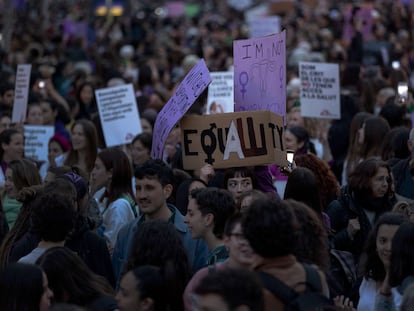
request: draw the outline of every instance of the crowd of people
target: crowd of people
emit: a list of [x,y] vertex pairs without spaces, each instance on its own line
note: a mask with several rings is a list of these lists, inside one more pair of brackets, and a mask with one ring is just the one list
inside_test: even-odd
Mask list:
[[[414,129],[414,102],[411,92],[414,81],[414,8],[410,1],[374,1],[368,4],[349,1],[224,1],[216,0],[182,2],[182,12],[171,14],[165,1],[125,1],[123,16],[95,16],[93,8],[78,0],[51,0],[47,8],[39,6],[36,1],[13,1],[13,26],[8,45],[0,48],[0,310],[180,311],[185,310],[219,311],[310,310],[409,310],[414,310]],[[208,163],[196,170],[185,170],[181,152],[179,123],[174,126],[165,143],[162,159],[151,159],[153,131],[157,116],[188,71],[202,58],[210,71],[230,71],[233,67],[233,40],[249,38],[248,11],[257,6],[265,9],[267,15],[279,15],[286,33],[287,97],[283,146],[295,153],[292,167],[281,167],[275,164],[219,169]],[[341,117],[338,121],[301,116],[299,65],[300,61],[338,63],[340,68]],[[133,84],[142,130],[129,145],[106,148],[94,90],[123,84]],[[55,130],[48,143],[48,161],[39,162],[24,155],[24,125],[52,125]],[[26,120],[24,124],[12,122],[16,69],[19,64],[32,64]],[[207,95],[206,90],[186,113],[205,114]],[[408,94],[398,93],[398,84],[408,84]]]

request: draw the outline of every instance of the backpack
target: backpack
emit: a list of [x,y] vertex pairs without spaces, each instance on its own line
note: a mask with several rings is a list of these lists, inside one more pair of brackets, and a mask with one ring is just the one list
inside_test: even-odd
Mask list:
[[320,277],[318,271],[309,265],[303,264],[306,275],[306,290],[300,294],[275,277],[263,271],[258,272],[261,280],[265,288],[268,290],[285,304],[284,311],[319,311],[336,310],[336,308],[331,300],[330,300],[322,294],[322,286]]

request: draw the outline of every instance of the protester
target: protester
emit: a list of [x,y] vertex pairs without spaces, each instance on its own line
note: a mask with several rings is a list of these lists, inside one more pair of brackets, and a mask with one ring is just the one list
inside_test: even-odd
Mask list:
[[207,187],[207,185],[203,180],[196,178],[191,178],[185,180],[179,184],[176,193],[176,197],[175,204],[177,208],[184,216],[187,214],[187,210],[190,196],[192,190],[199,188],[203,188]]
[[130,153],[132,161],[132,166],[135,168],[150,158],[150,154],[152,146],[152,135],[148,133],[141,133],[134,137],[134,138],[131,143],[130,148]]
[[0,180],[0,185],[2,190],[4,189],[5,177],[7,167],[10,162],[14,160],[18,160],[23,157],[24,149],[24,138],[22,133],[15,129],[10,129],[3,131],[0,135],[0,159],[1,163]]
[[48,311],[53,297],[53,291],[49,288],[48,279],[42,269],[37,266],[33,265],[18,263],[12,263],[0,271],[0,304],[4,310],[23,310],[44,311]]

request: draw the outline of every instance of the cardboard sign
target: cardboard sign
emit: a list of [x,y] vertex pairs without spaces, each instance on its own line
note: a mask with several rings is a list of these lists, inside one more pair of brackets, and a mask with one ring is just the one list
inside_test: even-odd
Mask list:
[[255,18],[248,20],[249,28],[250,38],[255,38],[262,37],[278,33],[281,31],[281,21],[279,16],[265,16],[267,17]]
[[221,114],[197,116],[186,116],[180,121],[182,150],[184,169],[198,169],[207,164],[211,164],[216,168],[239,167],[244,166],[261,165],[273,163],[286,166],[286,153],[283,146],[283,133],[284,129],[282,117],[271,112],[267,111],[254,111],[249,112],[227,113]]
[[165,105],[162,110],[158,113],[153,132],[153,143],[151,153],[152,158],[155,159],[162,158],[164,145],[171,130],[187,111],[199,96],[207,87],[211,81],[211,77],[203,58],[191,70],[177,88],[174,94]]
[[214,114],[219,113],[234,112],[234,73],[229,71],[230,72],[211,72],[210,74],[212,81],[208,88],[208,94],[206,114]]
[[285,14],[294,10],[295,6],[295,1],[293,0],[273,0],[268,4],[269,6],[269,12],[271,15],[276,14],[276,15],[281,14]]
[[300,96],[301,106],[301,114],[305,117],[311,117],[333,119],[340,119],[340,92],[339,67],[337,64],[300,62],[299,67],[299,71],[301,82]]
[[15,92],[13,108],[12,117],[12,123],[23,123],[26,119],[28,100],[28,95],[30,83],[31,64],[22,64],[17,67],[15,87]]
[[95,93],[99,110],[99,114],[105,140],[107,147],[129,144],[136,135],[142,132],[139,114],[132,84],[118,86],[96,90]]
[[260,38],[256,38],[245,40],[237,40],[233,42],[234,54],[234,83],[235,105],[235,111],[245,111],[268,110],[285,117],[286,113],[286,33],[284,30],[282,33]]
[[24,135],[25,139],[24,144],[24,152],[25,156],[34,160],[39,161],[48,161],[48,146],[49,140],[54,134],[54,126],[36,126],[24,125]]

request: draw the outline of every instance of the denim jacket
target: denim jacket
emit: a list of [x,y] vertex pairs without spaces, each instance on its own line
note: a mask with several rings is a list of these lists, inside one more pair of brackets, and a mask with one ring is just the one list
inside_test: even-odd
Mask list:
[[[209,252],[206,243],[200,239],[194,239],[192,238],[187,226],[184,222],[184,216],[174,206],[169,204],[168,207],[175,211],[174,216],[173,223],[181,237],[183,242],[183,245],[187,254],[188,259],[194,273],[195,272],[206,265],[208,254]],[[116,280],[118,285],[120,280],[124,267],[129,255],[131,246],[135,232],[144,215],[140,215],[138,218],[124,225],[119,231],[112,257],[112,262]]]

